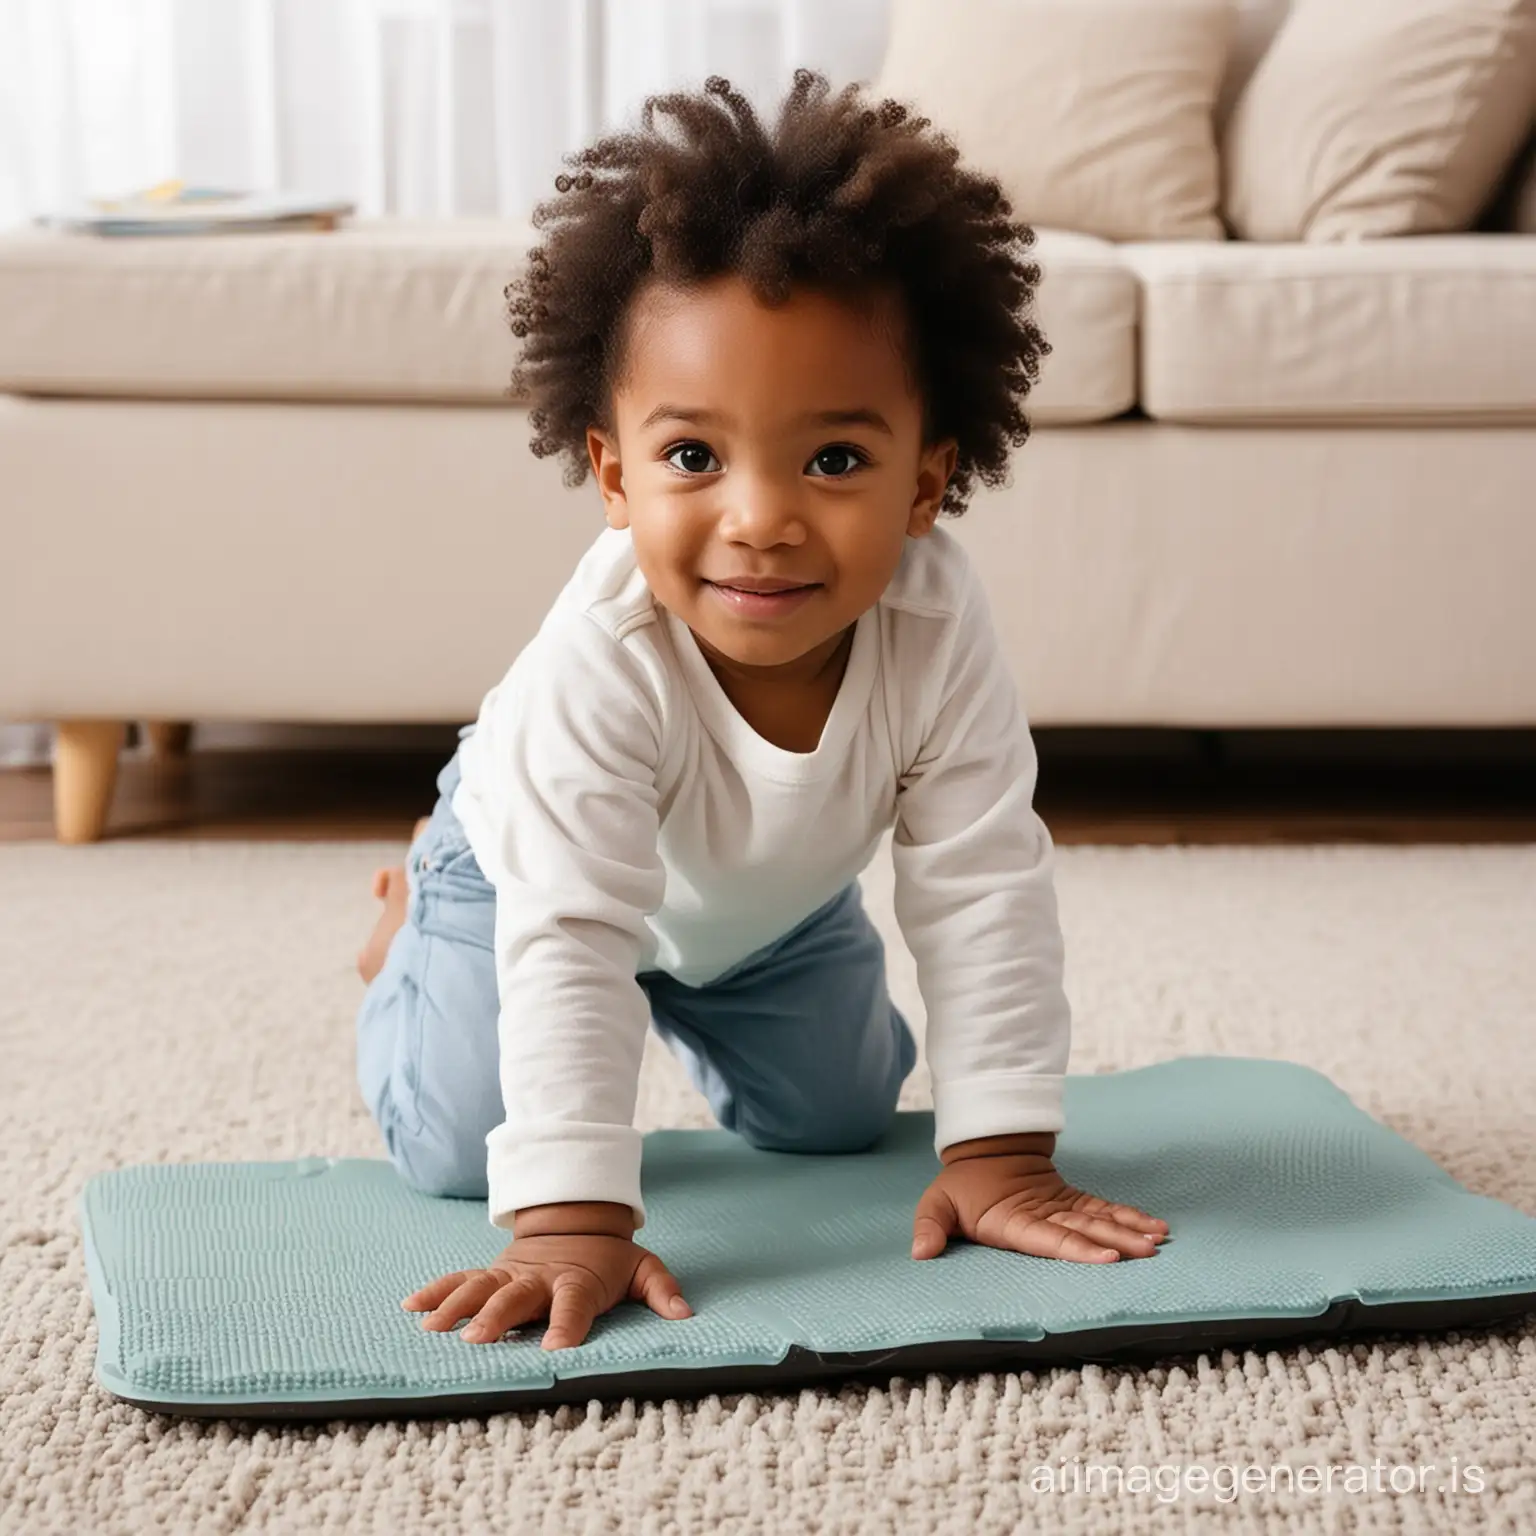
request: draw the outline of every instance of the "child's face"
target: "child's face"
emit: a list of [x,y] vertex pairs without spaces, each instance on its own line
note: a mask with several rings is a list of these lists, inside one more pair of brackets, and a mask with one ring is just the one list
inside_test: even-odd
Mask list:
[[[907,538],[929,533],[956,459],[954,439],[925,447],[921,435],[922,407],[900,354],[888,310],[870,316],[820,292],[800,288],[778,309],[764,306],[741,279],[728,275],[685,290],[652,282],[638,293],[632,305],[625,371],[614,392],[615,433],[589,429],[588,446],[610,526],[631,528],[639,566],[657,601],[685,621],[712,655],[747,679],[792,681],[814,676],[853,621],[877,602],[896,570]],[[815,586],[780,613],[747,612],[714,585],[742,576],[772,577]]]

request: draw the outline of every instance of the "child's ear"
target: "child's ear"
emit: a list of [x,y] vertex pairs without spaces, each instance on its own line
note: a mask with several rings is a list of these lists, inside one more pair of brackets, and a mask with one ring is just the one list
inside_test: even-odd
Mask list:
[[610,527],[623,528],[628,526],[629,518],[622,471],[616,439],[604,430],[590,425],[586,433],[587,450],[604,506],[605,517]]
[[955,467],[958,451],[957,439],[948,438],[924,448],[918,466],[915,495],[910,509],[907,533],[913,537],[923,537],[930,531],[939,513],[944,494]]

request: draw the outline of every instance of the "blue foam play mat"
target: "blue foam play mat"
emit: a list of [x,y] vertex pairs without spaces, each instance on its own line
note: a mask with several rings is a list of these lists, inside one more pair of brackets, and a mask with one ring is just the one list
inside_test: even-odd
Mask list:
[[279,1162],[131,1166],[91,1177],[78,1199],[98,1335],[97,1379],[111,1393],[145,1408],[184,1415],[301,1419],[478,1413],[593,1398],[690,1396],[919,1373],[1013,1369],[1046,1363],[1127,1360],[1372,1330],[1424,1330],[1511,1322],[1536,1309],[1536,1219],[1464,1187],[1315,1070],[1280,1061],[1210,1056],[1069,1079],[1056,1164],[1072,1183],[1167,1219],[1172,1236],[1153,1257],[1091,1266],[954,1243],[934,1261],[909,1257],[914,1203],[937,1170],[931,1113],[904,1112],[875,1149],[841,1157],[758,1151],[724,1130],[656,1130],[643,1139],[648,1222],[637,1239],[667,1262],[695,1311],[685,1321],[664,1320],[633,1301],[599,1317],[582,1346],[542,1351],[543,1320],[489,1345],[425,1330],[400,1300],[441,1273],[491,1263],[509,1239],[487,1221],[485,1202],[431,1198],[409,1189],[386,1160],[311,1157]]

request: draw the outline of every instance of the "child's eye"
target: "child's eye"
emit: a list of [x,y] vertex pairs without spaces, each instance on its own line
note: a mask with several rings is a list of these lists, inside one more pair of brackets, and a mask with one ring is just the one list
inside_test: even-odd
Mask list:
[[691,474],[708,473],[721,467],[712,452],[704,443],[694,441],[675,445],[664,453],[664,460],[684,473]]
[[819,472],[813,477],[822,478],[842,478],[868,462],[867,457],[851,445],[830,445],[820,449],[810,462],[808,473],[819,466]]

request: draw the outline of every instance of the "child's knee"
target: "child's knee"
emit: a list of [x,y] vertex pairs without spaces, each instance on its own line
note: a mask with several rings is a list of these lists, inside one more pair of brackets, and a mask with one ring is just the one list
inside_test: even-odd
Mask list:
[[761,1150],[782,1151],[810,1154],[846,1154],[864,1151],[880,1140],[895,1119],[897,1090],[888,1097],[823,1106],[791,1116],[777,1115],[770,1117],[748,1113],[738,1115],[734,1129],[750,1145]]
[[898,1009],[889,1008],[889,1035],[882,1035],[882,1048],[863,1058],[861,1070],[834,1071],[809,1081],[801,1075],[793,1085],[745,1099],[733,1094],[716,1108],[722,1124],[759,1149],[831,1154],[859,1152],[878,1142],[894,1122],[901,1089],[916,1062],[917,1046],[911,1028]]
[[435,1127],[424,1124],[421,1131],[410,1135],[399,1133],[386,1137],[391,1161],[404,1182],[419,1193],[435,1197],[488,1198],[487,1157],[484,1139],[474,1140],[450,1128]]

